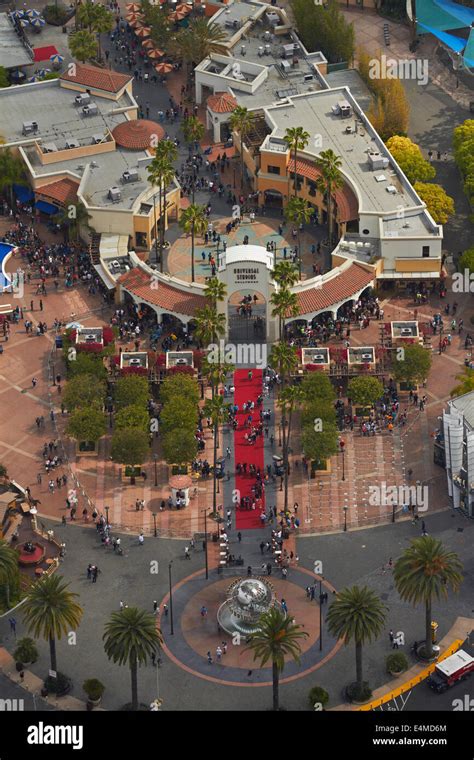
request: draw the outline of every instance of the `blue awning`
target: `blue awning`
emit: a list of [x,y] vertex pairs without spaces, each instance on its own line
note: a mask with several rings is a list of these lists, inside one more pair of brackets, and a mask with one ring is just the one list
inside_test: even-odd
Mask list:
[[54,215],[59,213],[59,208],[54,205],[41,200],[36,202],[36,209],[42,213],[49,215]]
[[439,30],[433,27],[430,27],[420,22],[419,26],[420,26],[436,37],[442,42],[454,51],[460,53],[465,48],[466,44],[466,40],[447,33]]
[[30,187],[16,184],[14,184],[13,189],[17,198],[23,203],[26,203],[34,198],[34,194]]

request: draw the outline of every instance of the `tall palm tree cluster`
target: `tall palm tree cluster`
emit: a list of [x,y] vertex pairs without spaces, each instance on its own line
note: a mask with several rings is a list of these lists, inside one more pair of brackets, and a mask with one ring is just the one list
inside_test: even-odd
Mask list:
[[[462,565],[457,555],[444,547],[442,542],[431,536],[423,536],[413,540],[410,545],[395,563],[393,574],[395,586],[402,600],[415,606],[424,605],[424,640],[417,648],[418,657],[428,660],[433,659],[433,644],[431,626],[433,600],[442,600],[447,599],[449,588],[456,593],[462,584]],[[354,642],[356,658],[356,681],[351,686],[350,693],[353,699],[367,700],[372,693],[367,683],[363,681],[362,650],[363,646],[376,640],[382,632],[386,619],[387,609],[375,592],[367,587],[354,586],[341,590],[335,597],[328,610],[327,621],[329,631],[347,644]]]
[[[211,387],[211,398],[206,401],[202,412],[211,420],[213,432],[213,508],[212,515],[217,518],[217,454],[219,442],[219,427],[224,424],[228,416],[229,406],[218,392],[219,386],[223,384],[230,373],[234,371],[234,366],[224,360],[219,351],[215,351],[205,358],[202,365],[201,371]],[[209,279],[206,286],[205,294],[208,304],[202,309],[198,310],[196,318],[196,337],[203,346],[217,345],[220,339],[225,335],[226,321],[225,314],[218,312],[218,304],[225,300],[226,292],[226,285],[214,277]]]
[[[49,644],[51,670],[55,672],[59,681],[56,643],[64,636],[68,636],[79,628],[83,615],[83,610],[78,601],[78,594],[70,591],[68,583],[59,575],[51,575],[43,578],[36,582],[30,591],[22,609],[24,621],[29,632],[36,638],[43,638]],[[145,666],[152,661],[152,655],[158,652],[162,644],[161,631],[156,627],[155,615],[134,607],[127,607],[120,611],[112,613],[103,633],[104,648],[106,655],[112,662],[129,667],[131,678],[131,710],[135,711],[139,709],[137,672],[139,666]],[[0,578],[5,570],[5,560],[0,550]]]
[[301,394],[298,389],[290,383],[291,373],[295,371],[298,363],[298,358],[294,349],[285,339],[285,322],[287,318],[297,315],[298,309],[297,296],[290,289],[299,279],[297,271],[291,262],[284,260],[275,264],[272,274],[273,279],[276,284],[276,291],[271,295],[272,316],[277,317],[279,321],[279,341],[273,345],[268,364],[278,373],[280,379],[278,404],[281,414],[282,451],[284,474],[284,512],[288,510],[289,455],[291,432],[291,425],[294,412],[301,400]]
[[90,1],[92,0],[85,0],[85,2],[78,4],[76,11],[76,25],[81,28],[72,35],[70,42],[70,46],[73,56],[83,63],[96,57],[99,62],[102,58],[100,35],[111,31],[114,27],[114,15],[104,5]]
[[155,254],[155,259],[160,262],[160,271],[163,272],[163,253],[165,240],[165,236],[167,205],[167,189],[174,177],[175,173],[173,163],[178,158],[178,151],[174,142],[168,139],[159,142],[154,149],[155,154],[153,159],[148,167],[148,179],[151,184],[158,188],[159,210],[159,217],[157,222],[156,207],[156,193],[153,198],[154,218]]

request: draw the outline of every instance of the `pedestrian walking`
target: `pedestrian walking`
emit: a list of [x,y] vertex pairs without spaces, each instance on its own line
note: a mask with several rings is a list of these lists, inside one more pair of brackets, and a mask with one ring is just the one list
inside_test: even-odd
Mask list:
[[32,380],[32,386],[34,389],[37,385],[37,381],[38,382],[36,377],[33,377]]
[[168,607],[165,603],[163,606],[163,613],[166,618],[168,615]]
[[123,600],[120,600],[119,604],[119,608],[121,612],[124,608],[124,604]]
[[220,646],[217,646],[216,651],[216,658],[219,663],[221,660],[222,654],[222,650]]
[[10,630],[15,636],[16,638],[16,619],[12,617],[13,618],[9,618]]
[[388,635],[389,635],[390,644],[393,646],[394,638],[394,634],[392,629],[391,628]]
[[143,532],[141,532],[138,537],[138,542],[140,546],[143,546],[144,544],[144,536]]
[[97,581],[98,574],[99,570],[97,566],[93,566],[92,571],[92,583],[96,583]]
[[185,552],[185,557],[186,559],[190,559],[190,555],[189,548],[187,545],[184,550]]
[[156,600],[154,600],[153,603],[153,612],[155,613],[159,612],[159,609],[158,604]]
[[238,541],[240,543],[242,539],[242,535],[240,531],[239,531],[237,535]]
[[202,618],[203,618],[207,617],[207,612],[208,614],[207,608],[203,605],[201,608],[200,613]]
[[208,664],[212,664],[213,662],[212,656],[210,651],[208,651],[207,654],[207,658]]

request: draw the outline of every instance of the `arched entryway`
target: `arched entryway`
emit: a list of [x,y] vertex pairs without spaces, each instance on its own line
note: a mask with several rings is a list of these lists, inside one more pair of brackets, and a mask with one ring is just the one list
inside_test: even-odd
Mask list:
[[262,293],[248,288],[244,288],[241,290],[233,293],[228,301],[228,341],[233,344],[246,343],[266,343],[266,300]]
[[264,190],[264,203],[265,207],[279,209],[283,209],[283,195],[280,191],[272,189]]

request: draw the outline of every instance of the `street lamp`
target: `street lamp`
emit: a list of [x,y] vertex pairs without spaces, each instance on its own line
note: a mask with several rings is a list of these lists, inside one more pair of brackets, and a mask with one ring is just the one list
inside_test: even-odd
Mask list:
[[154,464],[154,485],[156,488],[158,484],[157,475],[157,464],[158,456],[155,452],[155,454],[153,454]]
[[319,578],[319,615],[320,637],[320,644],[319,648],[322,652],[323,642],[323,631],[322,608],[323,601],[322,590],[322,582],[323,578],[322,574]]
[[56,386],[56,381],[55,364],[53,360],[52,362],[52,366],[53,382],[53,386]]
[[344,458],[345,452],[345,441],[342,439],[340,439],[339,443],[342,456],[342,481],[345,481],[345,456]]
[[278,424],[279,436],[278,446],[282,446],[282,426],[280,421]]
[[171,569],[173,561],[170,559],[169,566],[169,598],[170,606],[169,604],[170,614],[170,635],[174,635],[173,614],[172,588],[172,582]]
[[205,552],[205,575],[207,581],[209,576],[208,571],[208,549],[207,526],[207,509],[205,509],[204,511],[203,509],[204,515],[205,538],[204,540]]
[[344,515],[344,532],[348,531],[347,530],[347,515],[348,507],[346,506],[343,507]]
[[395,523],[395,502],[393,502],[392,507],[392,523]]
[[154,511],[152,514],[154,522],[154,535],[155,539],[157,537],[157,533],[156,518],[157,515]]
[[106,516],[106,522],[107,528],[109,525],[109,506],[105,506]]

